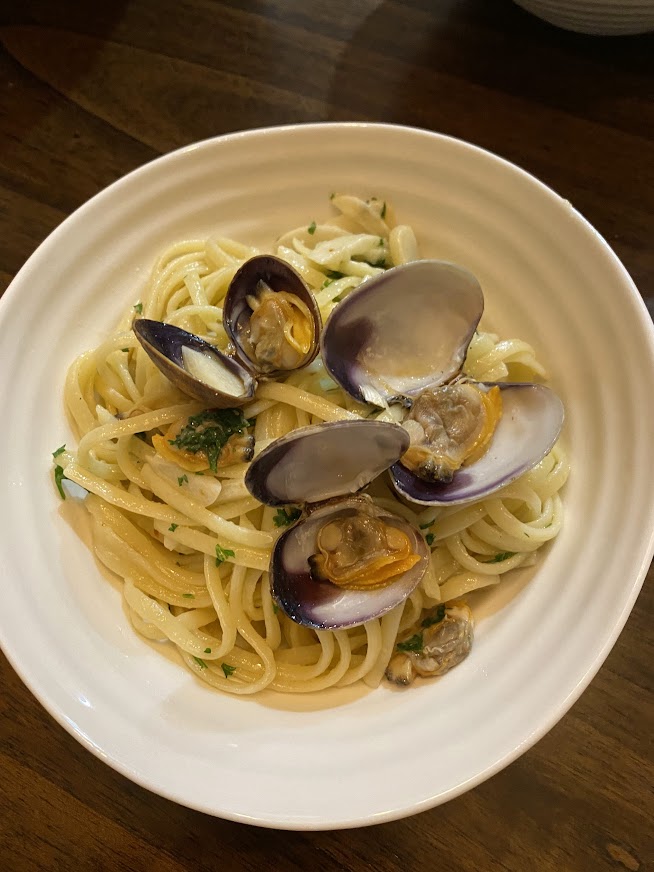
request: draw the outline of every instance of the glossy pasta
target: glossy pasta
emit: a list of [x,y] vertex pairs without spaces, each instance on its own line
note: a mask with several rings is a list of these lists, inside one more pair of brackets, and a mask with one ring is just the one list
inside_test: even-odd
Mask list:
[[[65,450],[56,458],[67,478],[89,491],[85,501],[91,518],[95,551],[101,562],[123,580],[123,596],[134,628],[149,640],[175,645],[188,668],[209,685],[236,694],[253,694],[266,688],[286,692],[308,692],[362,681],[373,687],[381,681],[399,635],[417,621],[425,609],[501,581],[503,573],[532,562],[538,549],[558,534],[562,521],[560,492],[568,473],[567,458],[559,445],[529,473],[482,502],[439,509],[417,507],[415,512],[397,500],[382,476],[369,488],[376,501],[420,525],[432,549],[431,564],[422,584],[405,603],[381,618],[347,631],[316,631],[294,624],[271,599],[267,569],[281,514],[256,502],[244,485],[245,462],[199,476],[158,458],[150,436],[204,409],[174,388],[148,359],[130,328],[135,314],[172,323],[225,347],[221,304],[233,274],[242,262],[260,252],[228,238],[181,241],[167,250],[157,262],[142,297],[124,315],[114,332],[96,349],[80,356],[70,367],[65,386],[65,404],[79,437],[77,452]],[[315,294],[324,319],[355,286],[385,269],[420,257],[412,228],[394,223],[390,205],[343,195],[331,198],[337,218],[292,230],[279,239],[272,251],[297,269]],[[398,421],[402,412],[394,407],[381,412],[355,402],[332,381],[319,360],[281,381],[262,383],[243,414],[254,420],[255,452],[299,426],[362,416]],[[526,342],[478,332],[470,345],[464,371],[478,380],[543,379],[546,374]]]

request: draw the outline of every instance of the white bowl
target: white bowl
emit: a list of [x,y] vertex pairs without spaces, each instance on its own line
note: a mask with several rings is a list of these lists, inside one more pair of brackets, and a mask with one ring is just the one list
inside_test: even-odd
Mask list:
[[514,0],[520,6],[541,18],[559,27],[578,32],[597,35],[625,35],[643,33],[654,29],[654,0]]
[[[179,803],[227,818],[277,827],[319,829],[381,822],[431,807],[469,789],[514,760],[551,728],[582,692],[608,654],[633,605],[654,549],[653,412],[646,401],[654,381],[654,329],[633,283],[606,243],[568,202],[513,165],[461,141],[418,130],[381,125],[327,124],[252,131],[203,142],[159,159],[110,186],[63,223],[27,262],[0,303],[2,347],[0,452],[6,471],[0,502],[0,641],[13,666],[50,713],[86,747],[132,780]],[[86,531],[69,500],[61,504],[53,487],[50,452],[70,438],[62,410],[61,390],[66,368],[77,353],[96,344],[128,301],[132,301],[157,252],[173,240],[217,230],[256,244],[327,213],[332,190],[375,194],[392,202],[400,218],[415,226],[423,254],[460,262],[477,274],[486,292],[486,326],[533,342],[567,408],[566,441],[574,469],[565,491],[566,521],[561,535],[542,557],[529,582],[518,572],[486,597],[471,657],[442,679],[402,693],[384,686],[370,693],[350,689],[302,698],[268,694],[250,701],[216,694],[135,634],[123,614],[118,589],[103,576],[83,541]]]

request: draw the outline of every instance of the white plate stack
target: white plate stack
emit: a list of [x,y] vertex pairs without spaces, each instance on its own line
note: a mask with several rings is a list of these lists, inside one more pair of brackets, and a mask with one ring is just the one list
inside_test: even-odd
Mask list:
[[643,33],[654,29],[654,0],[514,0],[518,5],[550,23],[569,30],[596,35],[622,35]]

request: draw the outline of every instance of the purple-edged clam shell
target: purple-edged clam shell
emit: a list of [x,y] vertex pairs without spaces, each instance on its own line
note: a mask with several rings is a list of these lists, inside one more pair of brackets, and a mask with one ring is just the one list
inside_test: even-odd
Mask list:
[[374,590],[346,590],[328,582],[314,581],[310,574],[308,558],[317,551],[316,535],[328,518],[355,512],[359,499],[353,498],[334,505],[329,504],[316,509],[305,519],[301,520],[278,539],[273,551],[270,570],[272,595],[286,614],[297,623],[317,629],[344,629],[362,624],[387,612],[406,599],[420,582],[427,568],[430,552],[423,538],[415,528],[403,519],[384,510],[374,507],[375,514],[386,523],[399,528],[410,536],[413,550],[422,558],[413,568],[388,585]]
[[[396,492],[413,502],[428,505],[453,505],[484,498],[508,484],[535,466],[551,449],[559,435],[564,419],[564,409],[560,398],[550,389],[542,385],[522,383],[497,383],[502,392],[502,415],[486,453],[476,462],[457,471],[449,484],[436,484],[423,481],[399,462],[390,468],[391,479]],[[478,384],[488,389],[494,385]]]
[[483,293],[476,277],[462,267],[442,261],[425,260],[412,262],[390,270],[366,282],[335,309],[326,323],[321,342],[324,365],[334,379],[351,395],[361,401],[383,406],[394,397],[419,395],[426,388],[440,384],[454,377],[462,367],[468,346],[483,312]]
[[244,263],[234,275],[225,297],[223,309],[223,325],[234,346],[236,354],[253,372],[271,377],[281,372],[270,366],[262,365],[250,358],[241,340],[241,334],[249,329],[249,322],[252,312],[246,297],[255,293],[259,282],[263,281],[274,292],[284,291],[295,295],[307,306],[312,317],[314,334],[310,349],[306,356],[296,368],[300,368],[309,364],[318,354],[322,321],[316,300],[302,278],[289,264],[272,255],[257,255]]
[[[141,318],[133,322],[133,330],[145,351],[160,371],[183,392],[216,408],[229,408],[245,404],[254,394],[256,383],[250,374],[240,363],[201,338],[173,325],[158,321]],[[223,371],[232,383],[235,378],[241,386],[238,392],[221,391],[197,378],[187,371],[183,357],[183,348],[187,348],[207,356],[215,366],[218,372]]]
[[260,501],[272,506],[320,501],[357,492],[397,461],[408,448],[409,438],[405,429],[396,424],[366,420],[347,420],[304,427],[276,440],[256,457],[249,466],[245,479],[248,490]]

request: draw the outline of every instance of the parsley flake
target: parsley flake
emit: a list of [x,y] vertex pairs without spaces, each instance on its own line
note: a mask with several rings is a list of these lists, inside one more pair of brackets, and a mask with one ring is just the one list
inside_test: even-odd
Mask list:
[[490,563],[497,563],[502,562],[514,556],[515,556],[515,552],[511,552],[507,551],[508,552],[502,552],[497,554],[492,558],[485,562]]
[[188,483],[188,476],[185,474],[179,477],[178,478],[178,485],[181,487],[183,483]]
[[308,232],[311,236],[315,233],[317,226],[315,221],[312,221],[312,222],[308,228]]
[[386,218],[387,205],[385,201],[384,200],[383,205],[381,211],[380,216],[382,220]]
[[137,302],[139,303],[135,304],[133,308],[134,308],[138,315],[142,314],[143,309],[143,305],[142,302]]
[[193,593],[185,593],[181,595],[185,598],[195,598]]
[[230,549],[223,549],[218,543],[215,547],[216,557],[216,566],[220,566],[227,558],[235,556],[235,552]]
[[404,642],[399,642],[396,646],[398,650],[406,652],[422,652],[424,644],[422,631],[414,635]]
[[287,509],[282,508],[277,511],[273,517],[273,520],[276,527],[288,526],[296,521],[301,516],[301,510],[295,508]]
[[427,628],[441,622],[444,618],[446,613],[446,606],[442,604],[438,606],[434,615],[429,615],[422,620],[421,625],[423,628]]
[[196,415],[190,416],[174,440],[169,440],[171,445],[194,454],[200,452],[206,455],[211,471],[216,472],[218,460],[225,445],[232,435],[245,432],[252,424],[251,420],[246,419],[240,409],[209,409]]
[[380,237],[379,240],[378,247],[382,247],[384,244],[384,239]]
[[177,529],[178,525],[179,524],[173,523],[172,523],[169,528],[168,528],[170,532],[174,532]]
[[430,548],[433,544],[435,536],[436,535],[432,533],[428,533],[425,537],[426,542]]
[[340,294],[333,298],[333,302],[341,302],[343,298],[343,296],[344,295]]
[[129,352],[130,349],[128,348],[122,348],[121,351],[124,352]]
[[277,614],[279,611],[279,606],[275,603],[273,603],[273,610],[274,614]]
[[210,654],[212,650],[212,649],[208,647],[209,648],[205,648],[204,651],[205,654]]
[[208,668],[205,662],[201,659],[193,655],[192,654],[193,658],[200,668],[204,669]]
[[226,663],[221,663],[221,667],[226,678],[228,678],[236,671],[236,667],[230,665]]
[[327,287],[331,284],[333,280],[328,278],[326,278],[321,287],[323,289]]
[[62,485],[62,481],[67,479],[66,475],[65,477],[63,466],[57,465],[54,471],[54,477],[56,486],[62,499],[64,500],[66,499],[66,495]]
[[431,528],[435,522],[435,519],[432,519],[432,520],[426,523],[422,524],[419,525],[420,529],[423,530]]
[[57,457],[65,451],[65,444],[63,444],[57,449],[52,453],[52,457],[55,458]]

